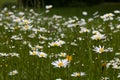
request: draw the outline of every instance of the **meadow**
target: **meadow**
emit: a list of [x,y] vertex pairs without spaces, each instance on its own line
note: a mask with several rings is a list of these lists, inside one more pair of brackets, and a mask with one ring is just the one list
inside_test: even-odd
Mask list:
[[[75,12],[75,8],[69,10],[74,13],[78,13],[73,15],[67,8],[63,11],[55,9],[51,9],[52,7],[51,5],[47,5],[45,10],[40,11],[36,11],[33,9],[18,10],[14,5],[10,8],[12,9],[4,8],[0,10],[0,80],[119,80],[120,78],[120,10],[115,10],[115,8],[109,10],[107,7],[108,12],[99,12],[99,7],[94,10],[84,9],[80,10],[79,13]],[[59,15],[60,12],[64,16]]]

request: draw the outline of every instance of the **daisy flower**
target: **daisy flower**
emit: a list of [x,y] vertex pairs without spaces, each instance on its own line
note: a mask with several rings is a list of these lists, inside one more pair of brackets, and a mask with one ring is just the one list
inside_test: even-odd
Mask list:
[[102,77],[101,80],[109,80],[109,78],[107,77]]
[[120,74],[119,72],[117,78],[120,78]]
[[104,20],[102,21],[107,21],[115,19],[113,18],[114,14],[112,13],[106,13],[108,14],[103,14],[105,15],[99,17],[102,19]]
[[102,53],[106,51],[104,48],[104,46],[101,47],[101,46],[97,47],[94,47],[93,51],[97,52],[98,53]]
[[14,70],[10,72],[9,72],[8,76],[9,74],[10,76],[18,74],[18,71],[16,70]]
[[88,14],[85,10],[83,13],[82,11],[82,15],[86,16]]
[[54,6],[50,5],[46,5],[45,7],[46,9],[50,9]]
[[29,55],[37,55],[39,53],[36,51],[31,51],[30,50]]
[[57,60],[51,63],[53,65],[55,66],[53,67],[59,67],[57,68],[65,67],[63,68],[67,67],[68,63],[69,63],[68,60],[64,59],[60,59],[58,60]]
[[55,79],[58,80],[63,80],[61,78],[57,78],[59,79]]
[[51,46],[55,46],[53,47],[57,46],[61,46],[66,43],[62,40],[57,40],[59,41],[56,41],[48,44]]
[[66,53],[60,52],[62,53],[58,54],[60,57],[66,57]]
[[47,56],[47,54],[43,52],[38,52],[37,56],[38,55],[40,57],[46,58]]
[[92,40],[98,40],[105,39],[107,37],[103,34],[99,34],[101,33],[97,34],[96,34],[91,37]]
[[87,75],[84,73],[86,72],[74,72],[70,75],[74,77],[79,77]]

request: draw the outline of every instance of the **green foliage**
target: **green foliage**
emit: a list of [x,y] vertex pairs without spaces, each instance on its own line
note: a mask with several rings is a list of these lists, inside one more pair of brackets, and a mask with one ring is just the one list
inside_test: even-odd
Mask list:
[[17,0],[8,0],[10,1],[6,0],[0,0],[0,7],[3,7],[1,8],[6,7],[10,7],[17,4]]
[[2,4],[2,8],[7,7],[9,8],[13,6],[13,5],[17,6],[17,4],[13,2],[6,2]]

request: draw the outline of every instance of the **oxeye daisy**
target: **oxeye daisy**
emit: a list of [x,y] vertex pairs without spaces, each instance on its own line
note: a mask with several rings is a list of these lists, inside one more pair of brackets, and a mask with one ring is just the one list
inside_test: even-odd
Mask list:
[[65,44],[65,42],[61,40],[57,40],[59,41],[56,41],[48,44],[51,46],[55,46],[53,47],[58,46],[63,46],[61,45]]
[[60,52],[62,53],[58,54],[60,57],[66,57],[66,53]]
[[84,73],[86,72],[74,72],[70,75],[74,77],[79,77],[87,75]]
[[29,54],[32,55],[37,55],[39,53],[36,51],[30,51]]
[[82,11],[82,15],[86,16],[88,14],[85,10],[83,13]]
[[101,47],[101,46],[97,47],[94,47],[93,51],[97,52],[98,53],[102,53],[106,51],[104,48],[104,46]]
[[91,37],[92,40],[98,40],[105,39],[107,37],[103,34],[99,34],[101,33],[97,34],[96,34]]
[[51,63],[53,65],[55,66],[53,67],[59,67],[57,68],[65,67],[63,68],[67,67],[68,63],[69,63],[68,60],[64,59],[60,59],[58,60],[57,60]]
[[111,80],[107,77],[102,77],[101,80]]
[[61,78],[57,78],[59,79],[55,79],[58,80],[63,80]]
[[38,54],[36,54],[40,57],[42,57],[46,58],[47,56],[47,54],[43,52],[38,52]]
[[120,78],[120,74],[119,72],[117,78]]
[[16,70],[14,70],[8,73],[10,74],[7,75],[12,75],[10,76],[18,74],[18,71]]
[[46,5],[45,8],[48,9],[52,8],[54,6],[50,5]]

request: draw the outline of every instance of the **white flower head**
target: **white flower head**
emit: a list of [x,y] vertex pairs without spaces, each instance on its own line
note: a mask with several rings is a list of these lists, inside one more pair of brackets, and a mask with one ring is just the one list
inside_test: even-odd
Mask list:
[[66,57],[67,54],[62,52],[59,54],[57,54],[61,57]]
[[120,78],[120,74],[119,72],[117,78]]
[[101,80],[109,80],[109,78],[107,77],[102,77]]
[[63,80],[61,78],[57,78],[59,79],[55,79],[58,80]]
[[29,51],[29,55],[32,55],[33,56],[38,54],[38,51]]
[[93,51],[97,52],[98,53],[102,53],[106,51],[104,48],[104,46],[100,46],[98,47],[94,47]]
[[63,68],[67,67],[68,63],[69,63],[68,60],[64,59],[60,59],[58,60],[57,60],[51,63],[53,65],[55,66],[53,67],[59,67],[57,68],[65,67]]
[[82,15],[86,16],[88,14],[85,10],[84,12],[83,10]]
[[84,73],[86,72],[74,72],[70,75],[74,77],[79,77],[87,75]]
[[120,13],[120,11],[119,10],[116,10],[113,12],[117,14]]
[[102,21],[107,21],[115,19],[113,18],[114,14],[112,13],[106,13],[108,14],[103,14],[105,15],[99,17],[102,19],[104,20]]
[[18,74],[18,71],[16,70],[14,70],[10,72],[9,72],[8,76],[9,74],[10,76]]
[[99,34],[101,33],[97,34],[99,33],[96,34],[91,37],[92,40],[98,40],[105,39],[107,37],[103,34]]
[[46,9],[50,9],[54,6],[50,5],[46,5],[45,7]]
[[66,43],[64,42],[66,41],[61,40],[60,40],[53,42],[49,43],[50,46],[61,46]]
[[120,55],[120,52],[115,53],[116,57],[118,55]]
[[38,52],[37,56],[38,55],[40,57],[46,58],[47,56],[47,54],[43,52]]

